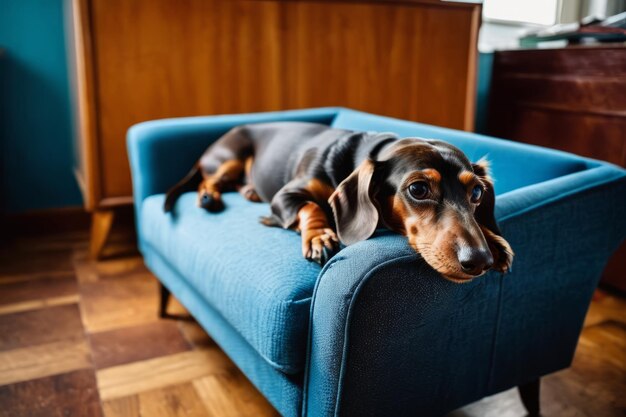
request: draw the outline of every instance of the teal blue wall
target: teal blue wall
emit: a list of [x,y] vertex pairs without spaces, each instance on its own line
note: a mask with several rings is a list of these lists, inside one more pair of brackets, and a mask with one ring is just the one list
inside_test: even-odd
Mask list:
[[475,126],[475,131],[479,133],[486,133],[487,127],[488,104],[491,85],[492,70],[494,53],[484,53],[480,52],[479,57],[477,83],[477,94]]
[[2,206],[8,213],[13,213],[57,207],[81,205],[81,198],[73,173],[73,161],[72,138],[73,132],[63,15],[63,0],[0,0],[0,48],[4,49],[0,75],[0,143],[2,147],[1,198]]

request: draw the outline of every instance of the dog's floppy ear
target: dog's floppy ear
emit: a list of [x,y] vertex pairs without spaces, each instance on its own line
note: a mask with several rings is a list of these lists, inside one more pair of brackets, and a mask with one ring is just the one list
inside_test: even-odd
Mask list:
[[495,195],[493,181],[489,172],[489,164],[487,160],[482,159],[476,163],[472,164],[473,171],[480,179],[484,187],[484,192],[481,203],[477,207],[475,213],[475,218],[480,227],[492,253],[494,260],[493,269],[503,272],[507,272],[511,266],[514,254],[508,242],[501,236],[501,232],[495,219]]
[[344,244],[349,245],[369,238],[374,232],[377,226],[379,218],[378,210],[374,202],[374,188],[373,179],[376,168],[376,162],[371,159],[367,159],[358,167],[343,181],[339,185],[329,199],[329,203],[332,208],[339,238]]

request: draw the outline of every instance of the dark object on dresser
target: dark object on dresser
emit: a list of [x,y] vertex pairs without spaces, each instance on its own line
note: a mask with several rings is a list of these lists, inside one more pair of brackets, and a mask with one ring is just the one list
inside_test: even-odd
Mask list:
[[581,43],[612,42],[622,42],[626,41],[626,11],[617,15],[612,16],[603,20],[590,16],[577,23],[561,24],[539,30],[537,32],[528,34],[520,39],[520,46],[525,47],[533,47],[544,42],[563,40],[568,41],[570,45]]
[[[626,46],[620,44],[590,47],[579,46],[557,49],[514,50],[496,52],[494,60],[492,88],[487,132],[491,135],[563,150],[594,158],[605,160],[626,167]],[[626,245],[622,245],[609,262],[602,282],[626,292]]]

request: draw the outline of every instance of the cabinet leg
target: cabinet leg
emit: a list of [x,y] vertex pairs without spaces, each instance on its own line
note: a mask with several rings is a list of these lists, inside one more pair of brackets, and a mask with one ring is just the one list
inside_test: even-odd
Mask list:
[[540,417],[540,378],[522,385],[518,386],[519,393],[523,404],[527,411],[530,417]]
[[96,211],[92,213],[91,239],[90,244],[90,251],[91,257],[97,259],[101,256],[102,250],[108,238],[114,218],[114,212],[111,210],[106,210],[102,211]]

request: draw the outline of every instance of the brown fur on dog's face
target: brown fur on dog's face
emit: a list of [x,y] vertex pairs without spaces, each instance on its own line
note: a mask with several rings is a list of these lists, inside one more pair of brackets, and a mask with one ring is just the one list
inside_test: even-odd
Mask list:
[[488,268],[504,272],[510,268],[513,256],[510,246],[501,236],[493,214],[495,198],[486,163],[471,164],[460,150],[447,143],[410,138],[401,140],[383,150],[378,161],[366,161],[340,185],[330,201],[335,213],[339,237],[347,244],[370,237],[379,222],[406,236],[414,249],[435,269],[448,279],[455,281],[464,281],[482,275]]

